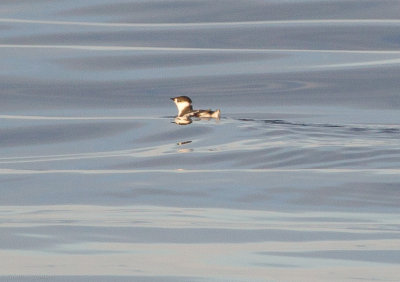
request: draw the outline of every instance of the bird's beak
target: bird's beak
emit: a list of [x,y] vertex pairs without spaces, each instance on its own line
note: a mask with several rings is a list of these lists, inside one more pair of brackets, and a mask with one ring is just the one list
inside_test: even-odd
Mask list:
[[175,98],[169,98],[174,101]]

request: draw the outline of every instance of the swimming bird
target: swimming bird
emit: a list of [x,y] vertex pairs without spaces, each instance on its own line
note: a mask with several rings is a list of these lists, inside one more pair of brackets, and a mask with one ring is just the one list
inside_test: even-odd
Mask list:
[[178,114],[177,118],[188,118],[192,117],[205,118],[212,118],[219,119],[220,117],[220,111],[219,109],[215,111],[209,110],[193,110],[192,104],[192,100],[189,97],[185,96],[180,96],[178,97],[171,98],[169,99],[173,100],[176,105],[178,110]]

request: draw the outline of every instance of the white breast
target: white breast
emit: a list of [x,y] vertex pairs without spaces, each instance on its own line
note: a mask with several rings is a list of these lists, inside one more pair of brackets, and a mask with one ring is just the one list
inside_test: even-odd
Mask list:
[[186,102],[182,102],[176,103],[177,109],[178,107],[178,116],[181,115],[182,111],[183,111],[187,108],[190,107],[190,103],[185,101]]

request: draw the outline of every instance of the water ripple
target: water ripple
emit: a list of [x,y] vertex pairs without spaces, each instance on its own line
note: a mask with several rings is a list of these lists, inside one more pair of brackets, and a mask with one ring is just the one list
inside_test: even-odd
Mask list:
[[159,28],[175,28],[180,27],[184,28],[189,27],[191,28],[196,27],[215,27],[236,26],[281,25],[291,25],[295,26],[302,25],[352,25],[350,26],[359,25],[400,25],[400,19],[332,19],[298,20],[247,21],[236,21],[228,22],[230,21],[216,22],[201,22],[169,23],[126,23],[86,22],[66,21],[44,20],[21,19],[11,18],[0,18],[0,22],[7,23],[30,24],[59,25],[87,26],[108,27],[112,28],[115,27],[133,27],[150,28],[154,27]]

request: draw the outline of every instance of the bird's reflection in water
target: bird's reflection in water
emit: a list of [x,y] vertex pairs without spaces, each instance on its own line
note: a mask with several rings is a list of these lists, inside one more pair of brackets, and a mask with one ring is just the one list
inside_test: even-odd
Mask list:
[[[184,116],[180,117],[176,117],[173,122],[179,125],[187,125],[192,123],[193,121],[193,119],[191,117],[187,116]],[[204,118],[196,117],[195,120],[196,121],[204,120],[207,121],[211,120],[212,118]],[[221,119],[217,118],[214,118],[217,122],[218,121]]]
[[186,141],[178,142],[177,145],[183,145],[192,143],[192,141],[188,140],[190,141]]
[[182,117],[176,117],[174,120],[175,123],[179,125],[187,125],[192,123],[192,119],[190,117],[184,116]]
[[[188,153],[193,151],[193,149],[189,148],[179,148],[177,151],[180,153]],[[187,141],[178,142],[177,145],[180,146],[192,143],[193,142],[189,140]]]

